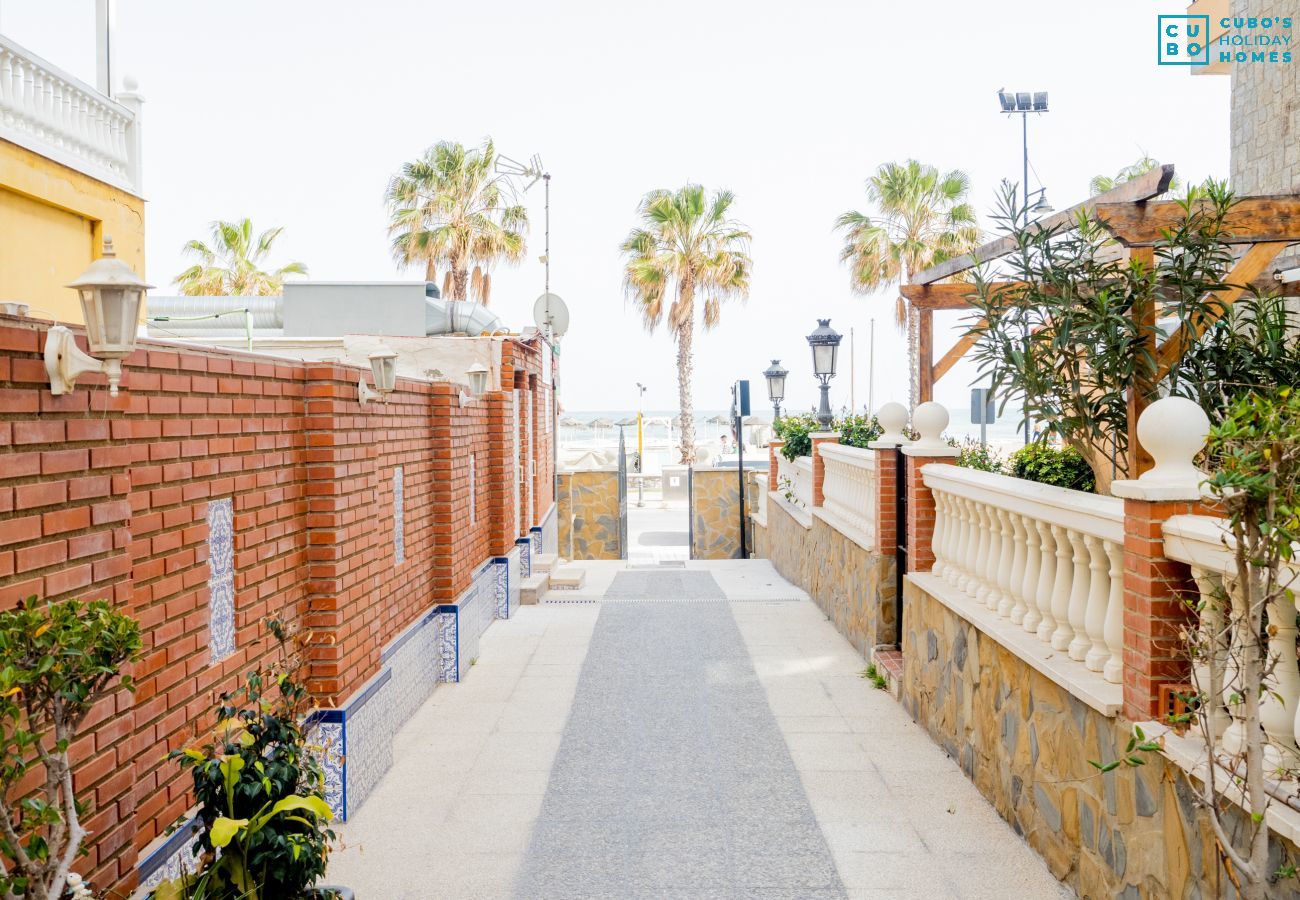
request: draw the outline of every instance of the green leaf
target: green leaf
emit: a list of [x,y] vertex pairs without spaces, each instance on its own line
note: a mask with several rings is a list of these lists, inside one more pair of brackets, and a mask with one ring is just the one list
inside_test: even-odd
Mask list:
[[218,817],[212,825],[209,836],[213,846],[219,848],[226,847],[240,830],[249,824],[249,819],[233,819],[225,817]]

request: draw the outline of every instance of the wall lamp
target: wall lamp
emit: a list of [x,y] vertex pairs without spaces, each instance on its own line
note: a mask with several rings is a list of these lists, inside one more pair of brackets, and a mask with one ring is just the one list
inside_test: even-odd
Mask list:
[[483,395],[487,390],[489,374],[488,368],[481,363],[475,363],[465,372],[469,383],[470,393],[466,394],[463,390],[459,393],[461,406],[469,404],[476,398]]
[[358,383],[358,401],[362,404],[374,401],[387,402],[388,395],[395,389],[397,353],[382,344],[380,349],[372,353],[368,356],[375,388],[370,388],[365,381],[363,374]]
[[72,392],[79,375],[99,371],[107,376],[110,396],[117,396],[122,373],[122,361],[134,351],[140,312],[143,307],[145,292],[151,288],[126,264],[116,258],[111,237],[105,236],[102,257],[96,260],[76,279],[66,286],[77,290],[82,308],[90,355],[77,348],[73,332],[61,325],[55,325],[46,333],[45,366],[50,379],[51,393],[56,396]]

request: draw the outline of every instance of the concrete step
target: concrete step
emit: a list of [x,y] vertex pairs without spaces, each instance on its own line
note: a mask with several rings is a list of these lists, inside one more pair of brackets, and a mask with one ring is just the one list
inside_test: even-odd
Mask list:
[[546,572],[540,572],[522,580],[520,584],[520,605],[535,605],[550,588],[550,574]]
[[579,590],[585,585],[585,569],[570,564],[559,566],[550,573],[550,590]]
[[552,572],[559,564],[563,564],[564,560],[559,559],[556,554],[541,553],[532,558],[532,570],[534,574],[541,572]]

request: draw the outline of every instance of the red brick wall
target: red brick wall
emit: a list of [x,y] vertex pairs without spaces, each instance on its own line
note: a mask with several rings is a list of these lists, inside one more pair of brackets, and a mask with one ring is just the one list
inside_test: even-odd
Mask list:
[[[0,608],[26,596],[110,598],[141,621],[145,640],[135,693],[119,692],[95,708],[88,732],[73,748],[79,795],[92,801],[87,823],[95,836],[84,867],[99,887],[130,887],[139,853],[190,807],[189,779],[159,759],[206,727],[214,698],[264,658],[264,618],[275,615],[301,624],[311,633],[310,685],[324,707],[340,702],[378,671],[381,648],[432,604],[454,600],[486,557],[507,552],[513,542],[508,394],[493,393],[461,405],[458,385],[400,380],[388,403],[357,404],[357,368],[143,342],[125,364],[122,393],[109,399],[102,376],[83,376],[73,394],[52,397],[41,357],[46,322],[0,317]],[[236,652],[215,666],[208,651],[207,503],[232,497],[235,520]],[[507,340],[502,346],[502,385],[537,382],[541,355],[533,345]],[[538,425],[536,515],[540,519],[550,504],[550,439]],[[397,566],[394,555],[393,471],[404,469],[405,562]],[[476,456],[477,521],[469,525],[469,454]],[[543,409],[535,396],[520,399]]]

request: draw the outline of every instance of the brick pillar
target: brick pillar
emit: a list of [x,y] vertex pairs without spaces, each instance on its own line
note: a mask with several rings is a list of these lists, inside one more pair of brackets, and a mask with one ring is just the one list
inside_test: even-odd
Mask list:
[[927,572],[932,569],[935,559],[932,549],[932,541],[935,518],[935,501],[929,488],[924,484],[921,469],[928,464],[952,464],[959,451],[954,448],[909,445],[903,448],[906,470],[907,522],[907,572]]
[[1143,413],[1136,427],[1138,442],[1156,464],[1137,479],[1112,481],[1111,494],[1124,499],[1125,520],[1123,618],[1123,685],[1124,715],[1133,722],[1162,718],[1159,693],[1163,685],[1190,682],[1189,667],[1181,632],[1195,615],[1184,603],[1186,597],[1195,595],[1189,567],[1164,557],[1163,525],[1170,516],[1202,513],[1200,484],[1206,476],[1194,467],[1195,456],[1203,447],[1210,425],[1205,413],[1192,401],[1175,396],[1154,401]]
[[777,440],[769,443],[768,491],[778,491],[778,472],[780,452],[786,442]]
[[894,555],[898,544],[897,525],[898,478],[897,449],[892,445],[878,446],[872,443],[871,447],[876,453],[877,495],[875,518],[876,550],[883,555]]
[[1198,501],[1144,499],[1130,495],[1141,491],[1136,481],[1116,482],[1125,497],[1123,681],[1124,716],[1134,722],[1161,718],[1160,687],[1167,684],[1186,684],[1191,680],[1182,630],[1196,618],[1184,600],[1196,594],[1188,566],[1165,558],[1163,544],[1163,523],[1172,516],[1202,512]]
[[812,505],[816,508],[822,506],[824,501],[823,485],[824,481],[824,462],[819,452],[820,445],[828,443],[838,444],[838,434],[834,432],[820,432],[811,435],[812,446],[811,455],[813,473]]

